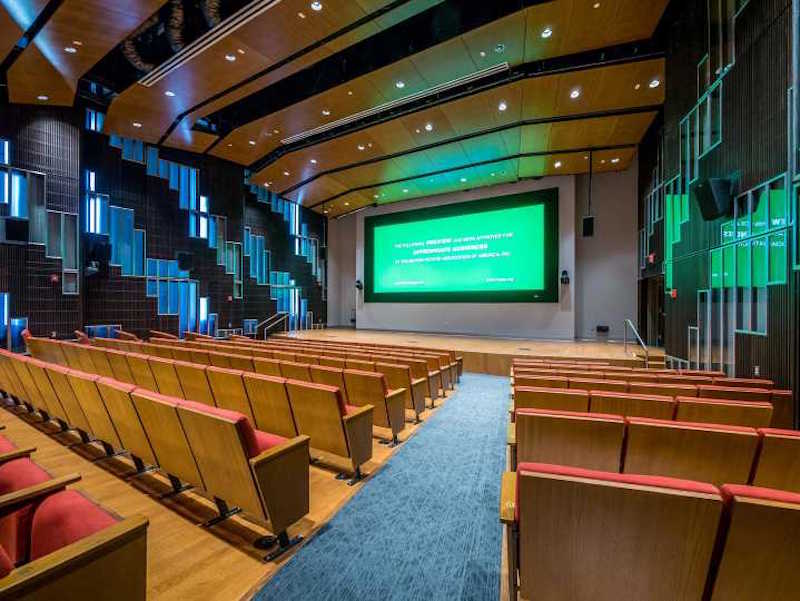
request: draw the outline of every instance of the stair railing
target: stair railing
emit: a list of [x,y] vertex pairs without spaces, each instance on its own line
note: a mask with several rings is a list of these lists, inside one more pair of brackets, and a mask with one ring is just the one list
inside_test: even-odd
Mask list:
[[649,350],[643,341],[636,327],[630,319],[626,319],[623,328],[623,332],[624,350],[627,355],[628,351],[628,328],[632,331],[635,339],[644,352],[645,356],[645,367],[649,369]]

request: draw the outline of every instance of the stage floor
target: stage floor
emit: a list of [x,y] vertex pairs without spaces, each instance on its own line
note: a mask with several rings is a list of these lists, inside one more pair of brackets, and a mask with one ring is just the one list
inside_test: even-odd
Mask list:
[[[619,365],[636,365],[644,363],[633,354],[641,348],[630,344],[626,353],[622,342],[521,339],[496,338],[476,336],[376,330],[358,330],[350,328],[329,328],[329,329],[294,332],[292,336],[300,338],[412,346],[414,345],[445,348],[458,351],[464,356],[464,370],[499,375],[508,375],[512,357],[529,356],[561,359],[570,358],[595,361],[604,361]],[[650,359],[663,360],[663,349],[650,348]]]

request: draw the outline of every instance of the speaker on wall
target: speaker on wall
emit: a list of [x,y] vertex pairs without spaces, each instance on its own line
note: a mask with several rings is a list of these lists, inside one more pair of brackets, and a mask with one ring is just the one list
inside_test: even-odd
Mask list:
[[696,201],[705,220],[710,221],[731,213],[732,203],[733,199],[732,194],[732,181],[725,178],[709,178],[700,180],[691,185],[690,190],[691,195]]
[[594,233],[594,216],[584,216],[582,222],[582,233],[583,237],[593,237]]
[[15,243],[23,243],[27,244],[29,241],[29,223],[27,219],[16,218],[12,217],[5,217],[5,241]]
[[193,268],[193,253],[184,251],[180,251],[176,253],[176,257],[178,264],[178,268],[183,271],[191,271]]

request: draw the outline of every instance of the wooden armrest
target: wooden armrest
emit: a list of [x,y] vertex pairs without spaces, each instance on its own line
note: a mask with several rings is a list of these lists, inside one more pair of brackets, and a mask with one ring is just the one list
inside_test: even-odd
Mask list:
[[504,472],[502,475],[501,485],[500,506],[500,521],[505,524],[511,524],[515,522],[516,502],[517,474],[514,472]]
[[511,446],[516,446],[516,432],[515,423],[509,423],[507,431],[507,444]]
[[0,496],[0,518],[10,514],[33,501],[40,500],[44,497],[62,490],[68,485],[81,480],[81,476],[75,473],[53,479]]
[[25,457],[29,457],[32,453],[36,451],[36,447],[26,447],[24,448],[15,449],[6,453],[0,454],[0,465],[13,460]]
[[288,440],[284,443],[264,451],[257,456],[250,459],[249,461],[252,466],[256,466],[290,453],[299,446],[308,446],[311,437],[304,435],[299,435]]
[[[101,562],[95,571],[83,574],[95,586],[100,586],[101,590],[116,580],[123,590],[132,585],[131,579],[142,579],[140,584],[143,594],[146,565],[146,532],[149,520],[142,516],[134,516],[120,521],[91,535],[17,568],[0,581],[0,599],[19,599],[27,593],[38,599],[37,590],[50,586],[58,587],[59,582],[74,580],[77,572],[82,569],[89,569],[94,562]],[[114,553],[126,547],[131,551],[125,554],[126,561],[135,561],[138,565],[125,565],[125,570],[120,570],[120,557]],[[49,591],[53,595],[69,598],[71,593],[63,590]],[[102,562],[107,558],[116,558],[114,563]],[[127,582],[119,583],[120,573]],[[51,594],[43,594],[41,598],[49,598]],[[71,582],[72,586],[77,588],[79,583]],[[97,582],[104,577],[108,582]]]
[[399,396],[399,397],[404,398],[407,388],[397,388],[399,389],[390,390],[386,395],[387,402],[388,401],[395,398]]
[[364,405],[355,410],[342,418],[349,451],[354,470],[367,461],[372,458],[372,433],[373,415],[374,409],[373,405]]
[[346,423],[357,420],[366,414],[369,414],[371,424],[372,415],[373,409],[374,411],[373,405],[366,405],[359,407],[341,418]]
[[386,406],[389,422],[393,435],[395,435],[404,429],[405,425],[405,396],[408,391],[406,388],[400,388],[388,392],[385,398]]

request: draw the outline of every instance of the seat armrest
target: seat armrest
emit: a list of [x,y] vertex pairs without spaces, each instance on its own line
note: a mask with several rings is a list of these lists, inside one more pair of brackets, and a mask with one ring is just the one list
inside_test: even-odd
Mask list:
[[405,397],[408,392],[407,388],[400,388],[388,392],[385,398],[386,406],[390,427],[394,436],[405,428],[405,406],[406,404]]
[[512,422],[508,424],[507,435],[507,445],[512,446],[516,446],[516,427],[515,429],[516,424]]
[[19,458],[28,457],[37,450],[36,447],[27,447],[15,449],[6,453],[0,454],[0,465]]
[[250,459],[251,469],[259,490],[260,495],[274,532],[281,533],[308,513],[309,509],[309,456],[310,436],[299,435]]
[[81,480],[81,476],[75,473],[45,481],[4,495],[0,495],[0,518],[4,517],[16,511],[29,503],[36,501],[41,501],[44,497],[62,490],[68,485]]
[[501,485],[500,506],[500,522],[506,524],[511,524],[515,523],[516,505],[517,474],[514,472],[504,472],[502,475]]
[[367,461],[372,458],[372,431],[374,406],[370,405],[365,405],[342,417],[345,432],[352,462],[354,470]]

